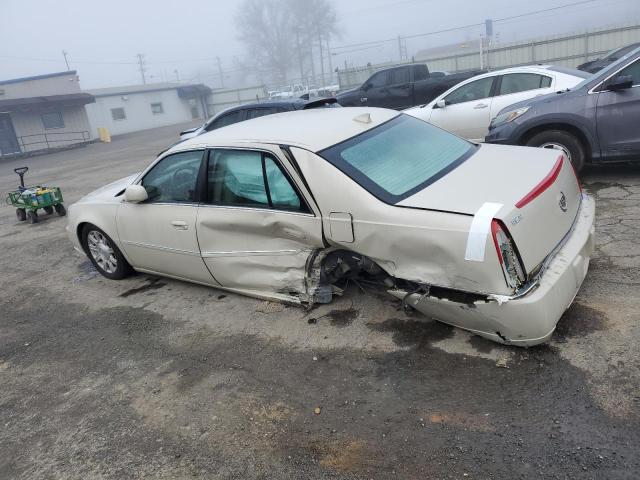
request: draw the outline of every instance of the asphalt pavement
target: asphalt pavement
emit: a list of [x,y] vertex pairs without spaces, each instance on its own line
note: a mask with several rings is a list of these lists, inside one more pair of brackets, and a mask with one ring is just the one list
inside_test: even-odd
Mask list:
[[[183,282],[139,275],[115,283],[99,276],[87,259],[74,252],[64,232],[65,219],[51,215],[36,226],[17,222],[12,207],[0,207],[0,479],[185,479],[488,479],[544,478],[579,479],[637,479],[640,469],[640,166],[593,167],[583,174],[584,189],[597,200],[597,248],[587,278],[572,307],[565,313],[550,343],[530,350],[501,346],[414,314],[408,316],[397,302],[380,293],[350,288],[343,297],[310,311],[249,298]],[[174,142],[181,125],[116,138],[112,142],[26,159],[0,161],[0,191],[16,188],[15,166],[29,165],[28,182],[60,185],[68,204],[99,186],[143,169],[163,147]]]

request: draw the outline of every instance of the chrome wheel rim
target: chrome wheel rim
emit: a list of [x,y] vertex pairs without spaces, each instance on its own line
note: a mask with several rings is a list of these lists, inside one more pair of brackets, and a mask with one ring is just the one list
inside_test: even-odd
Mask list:
[[97,231],[90,231],[87,237],[88,248],[93,259],[100,268],[106,272],[111,274],[115,272],[117,268],[117,260],[113,249],[109,244],[105,236],[101,233]]
[[567,148],[563,145],[557,143],[551,142],[541,144],[539,148],[552,149],[560,151],[565,155],[570,162],[571,162],[572,159],[571,154]]

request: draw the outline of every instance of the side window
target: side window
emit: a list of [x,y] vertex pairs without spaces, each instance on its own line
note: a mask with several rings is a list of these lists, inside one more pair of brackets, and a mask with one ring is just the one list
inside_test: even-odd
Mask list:
[[551,78],[547,76],[528,73],[515,73],[513,74],[507,74],[502,77],[499,95],[505,95],[543,88],[548,88],[551,84]]
[[250,207],[255,208],[264,208],[300,212],[308,212],[307,208],[277,162],[270,155],[254,151],[230,150],[216,150],[210,153],[208,168],[208,203],[213,205]]
[[410,83],[410,74],[409,67],[405,67],[401,68],[397,68],[390,71],[390,78],[389,85],[405,85]]
[[486,77],[467,84],[459,88],[445,97],[446,104],[455,104],[478,100],[489,97],[491,92],[491,88],[493,83],[494,77]]
[[388,71],[384,71],[376,73],[372,76],[368,82],[371,88],[376,88],[383,87],[387,85]]
[[142,184],[147,191],[151,203],[187,203],[196,201],[195,195],[197,179],[203,155],[203,151],[191,151],[170,155],[164,158],[151,169],[143,178]]
[[219,118],[211,123],[205,130],[210,131],[242,121],[244,114],[244,110],[238,110],[229,113]]
[[618,73],[618,76],[633,76],[633,85],[640,85],[640,60],[636,60],[634,63],[628,66]]
[[247,111],[247,120],[277,113],[280,111],[279,109],[274,107],[268,108],[261,108],[251,109]]

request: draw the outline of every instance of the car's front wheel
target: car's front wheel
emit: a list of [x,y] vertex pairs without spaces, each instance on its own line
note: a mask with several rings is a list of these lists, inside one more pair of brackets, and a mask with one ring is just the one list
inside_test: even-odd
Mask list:
[[528,146],[551,149],[557,150],[565,154],[572,164],[577,173],[584,167],[585,161],[585,151],[583,146],[579,139],[574,135],[568,132],[560,130],[548,130],[539,133],[531,137],[525,144]]
[[102,230],[97,227],[92,225],[88,225],[83,229],[81,238],[83,246],[88,255],[90,260],[99,272],[104,276],[113,280],[118,280],[127,277],[133,270],[111,238],[106,235]]

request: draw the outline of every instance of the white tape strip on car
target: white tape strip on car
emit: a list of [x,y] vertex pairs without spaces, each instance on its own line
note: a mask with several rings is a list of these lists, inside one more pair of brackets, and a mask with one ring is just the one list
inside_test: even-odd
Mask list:
[[491,223],[496,214],[503,206],[503,204],[487,202],[482,205],[475,214],[470,227],[465,255],[465,260],[471,261],[484,262],[486,240],[491,228]]

